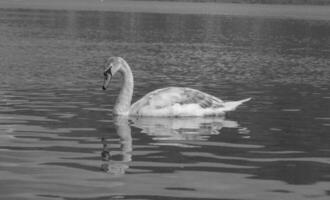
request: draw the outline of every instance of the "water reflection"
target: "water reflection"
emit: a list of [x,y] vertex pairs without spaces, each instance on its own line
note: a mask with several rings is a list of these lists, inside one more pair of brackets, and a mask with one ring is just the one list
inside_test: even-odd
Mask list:
[[132,126],[142,129],[141,132],[153,137],[154,140],[159,142],[166,141],[171,141],[166,144],[173,145],[179,145],[178,141],[201,140],[206,140],[212,135],[217,135],[220,133],[220,129],[225,128],[238,128],[238,123],[234,121],[227,120],[226,121],[224,117],[204,118],[193,117],[189,118],[154,118],[143,117],[139,118],[129,118],[132,122]]
[[101,166],[101,170],[111,174],[117,175],[124,174],[129,167],[129,164],[132,160],[132,155],[133,147],[131,126],[141,129],[141,133],[144,133],[152,137],[152,139],[157,143],[150,143],[154,145],[162,145],[184,147],[182,148],[190,147],[194,147],[193,145],[185,143],[185,141],[196,141],[207,140],[212,135],[219,135],[221,128],[238,128],[238,122],[227,120],[223,117],[197,118],[199,117],[183,118],[160,118],[138,117],[114,116],[114,125],[116,133],[120,140],[120,153],[113,151],[111,146],[104,137],[101,140],[102,146],[101,158],[102,162]]
[[115,175],[125,174],[125,172],[129,167],[129,163],[132,159],[132,152],[133,148],[132,141],[131,129],[128,122],[128,118],[126,117],[119,116],[114,118],[114,125],[116,130],[116,134],[119,136],[120,140],[120,154],[121,155],[115,154],[111,151],[111,147],[110,146],[107,142],[105,138],[100,139],[103,146],[101,154],[102,163],[101,165],[101,169],[106,172]]

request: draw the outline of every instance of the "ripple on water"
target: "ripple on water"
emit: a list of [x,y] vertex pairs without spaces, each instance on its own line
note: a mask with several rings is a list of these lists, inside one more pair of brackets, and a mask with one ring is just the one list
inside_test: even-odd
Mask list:
[[281,109],[281,111],[286,112],[299,112],[302,110],[300,109],[296,109],[290,108],[292,109]]
[[[315,197],[326,199],[329,192],[329,125],[328,108],[329,56],[327,52],[330,28],[328,22],[281,19],[246,18],[226,16],[206,16],[127,13],[26,10],[8,10],[1,10],[0,36],[2,59],[0,63],[0,152],[0,196],[4,199],[114,199],[215,199],[308,199]],[[253,100],[221,119],[136,119],[120,120],[110,114],[121,81],[116,76],[108,93],[100,90],[104,58],[114,53],[127,59],[135,74],[134,101],[153,89],[169,86],[189,86],[226,99],[238,99],[252,96]]]

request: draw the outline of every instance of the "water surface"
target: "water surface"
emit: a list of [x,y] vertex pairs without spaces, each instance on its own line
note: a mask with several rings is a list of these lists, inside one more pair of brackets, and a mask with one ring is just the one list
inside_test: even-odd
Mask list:
[[[330,68],[330,21],[280,19],[225,16],[100,12],[102,11],[68,11],[1,9],[0,14],[0,166],[0,197],[7,199],[180,199],[328,199],[330,192],[330,138],[329,134],[330,120],[329,106],[330,96],[329,86]],[[151,118],[115,118],[111,113],[121,82],[117,76],[107,92],[101,90],[104,59],[112,55],[124,57],[132,67],[135,78],[134,101],[153,89],[169,86],[186,86],[201,90],[226,100],[235,100],[250,97],[254,99],[222,118],[159,119]]]

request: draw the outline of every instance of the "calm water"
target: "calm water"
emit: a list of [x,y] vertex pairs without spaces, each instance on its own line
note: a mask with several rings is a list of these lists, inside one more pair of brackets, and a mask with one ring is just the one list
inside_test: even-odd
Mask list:
[[[330,35],[330,21],[318,21],[220,16],[70,11],[52,11],[1,9],[0,15],[0,199],[68,199],[144,199],[148,200],[251,199],[329,199],[330,193]],[[121,83],[120,77],[116,77],[107,93],[101,90],[104,59],[112,55],[124,57],[132,67],[136,81],[134,101],[153,89],[168,86],[187,86],[201,90],[227,100],[236,100],[249,97],[254,99],[222,118],[187,118],[181,119],[129,118],[115,118],[110,114]]]

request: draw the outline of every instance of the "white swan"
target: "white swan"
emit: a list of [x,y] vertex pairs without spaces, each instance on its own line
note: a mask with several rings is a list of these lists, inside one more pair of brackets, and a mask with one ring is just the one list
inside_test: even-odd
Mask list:
[[235,110],[238,105],[250,100],[250,98],[238,101],[225,102],[213,96],[194,89],[181,87],[169,87],[156,90],[149,93],[132,105],[131,103],[133,92],[134,84],[132,72],[128,64],[123,58],[117,57],[110,57],[107,61],[105,66],[103,90],[107,88],[112,77],[118,72],[123,76],[123,84],[114,108],[114,114],[119,115],[146,116],[171,117],[190,116],[212,116],[223,115],[225,112]]

